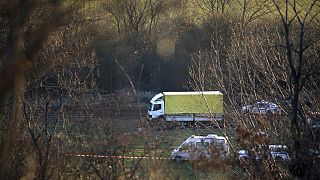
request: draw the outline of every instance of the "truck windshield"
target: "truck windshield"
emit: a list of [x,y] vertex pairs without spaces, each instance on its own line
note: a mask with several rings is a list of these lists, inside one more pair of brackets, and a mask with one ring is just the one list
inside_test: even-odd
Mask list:
[[150,103],[149,107],[148,108],[149,111],[154,111],[161,110],[161,104],[156,104]]
[[153,109],[153,111],[161,110],[161,104],[154,104]]

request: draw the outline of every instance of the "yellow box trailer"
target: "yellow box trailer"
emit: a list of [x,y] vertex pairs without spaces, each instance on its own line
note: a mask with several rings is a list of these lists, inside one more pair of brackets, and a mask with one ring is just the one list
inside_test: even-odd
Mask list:
[[167,121],[202,121],[219,120],[223,120],[223,94],[218,91],[194,91],[192,92],[164,92],[156,95],[151,99],[150,104],[148,111],[148,115],[149,119],[164,119]]

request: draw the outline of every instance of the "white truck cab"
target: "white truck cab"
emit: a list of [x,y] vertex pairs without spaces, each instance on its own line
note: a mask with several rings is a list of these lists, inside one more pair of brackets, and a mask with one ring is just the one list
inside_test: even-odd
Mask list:
[[183,143],[173,150],[171,154],[171,158],[177,161],[186,160],[197,160],[200,158],[210,159],[210,158],[214,159],[215,158],[226,158],[229,153],[229,147],[226,138],[222,136],[219,136],[214,134],[210,134],[206,136],[197,136],[193,135],[186,139]]
[[164,114],[164,102],[163,95],[164,94],[160,93],[156,95],[150,100],[150,104],[148,110],[148,118],[150,119],[154,119],[162,117]]

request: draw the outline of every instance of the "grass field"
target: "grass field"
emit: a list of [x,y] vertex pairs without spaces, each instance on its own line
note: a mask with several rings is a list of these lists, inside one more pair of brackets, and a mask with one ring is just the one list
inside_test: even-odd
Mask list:
[[[76,174],[75,170],[83,169],[83,164],[87,164],[86,173],[83,171],[83,178],[88,177],[88,173],[94,175],[98,172],[105,175],[109,173],[108,167],[120,163],[125,170],[116,172],[120,178],[124,174],[130,177],[130,172],[134,171],[135,177],[139,179],[219,179],[226,179],[229,174],[223,171],[212,169],[208,171],[195,170],[190,162],[177,163],[170,159],[171,151],[183,142],[187,138],[192,135],[198,135],[217,134],[221,135],[221,131],[217,128],[213,127],[191,128],[185,128],[181,129],[178,125],[176,128],[168,130],[159,130],[155,125],[149,124],[149,126],[139,130],[140,114],[137,109],[127,109],[115,114],[109,114],[105,116],[91,118],[90,121],[73,121],[65,125],[58,124],[57,135],[62,136],[67,136],[69,142],[66,154],[78,154],[99,155],[102,157],[82,157],[68,156],[65,160],[66,165],[66,170],[71,172],[68,177],[72,177]],[[139,157],[135,159],[112,159],[108,156],[116,156]],[[156,160],[149,158],[138,158],[143,157],[161,158]],[[94,167],[98,168],[95,171],[90,169]]]
[[[182,162],[178,163],[170,159],[170,155],[173,148],[177,147],[180,143],[192,134],[198,135],[207,133],[202,129],[192,130],[194,129],[185,129],[181,130],[179,129],[175,130],[150,132],[152,133],[135,134],[124,152],[119,151],[115,151],[115,147],[99,142],[104,141],[102,136],[97,137],[87,136],[83,136],[81,137],[87,140],[81,142],[88,145],[84,150],[84,152],[78,151],[75,153],[82,154],[109,155],[115,155],[133,157],[151,157],[149,158],[125,159],[123,163],[126,169],[131,169],[137,168],[135,175],[140,179],[141,177],[149,179],[149,178],[156,179],[160,178],[163,179],[227,179],[227,174],[218,170],[211,170],[209,173],[194,169],[191,163],[187,162]],[[100,161],[94,158],[68,157],[73,159],[71,164],[80,164],[84,161],[93,162]],[[103,162],[98,166],[102,169],[106,168],[110,159],[107,158],[101,161]],[[122,161],[122,158],[110,160],[113,161]],[[166,158],[156,160],[150,159],[155,157],[158,158]],[[73,166],[70,166],[70,169],[78,169]],[[76,150],[79,148],[70,148]]]

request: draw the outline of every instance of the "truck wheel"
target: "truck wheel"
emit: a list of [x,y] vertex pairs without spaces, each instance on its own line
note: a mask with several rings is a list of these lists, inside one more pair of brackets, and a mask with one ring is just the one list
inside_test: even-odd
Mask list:
[[164,117],[159,117],[158,126],[158,130],[165,130],[166,128],[166,122]]
[[165,122],[165,118],[162,116],[160,117],[159,118],[159,122],[161,123]]

